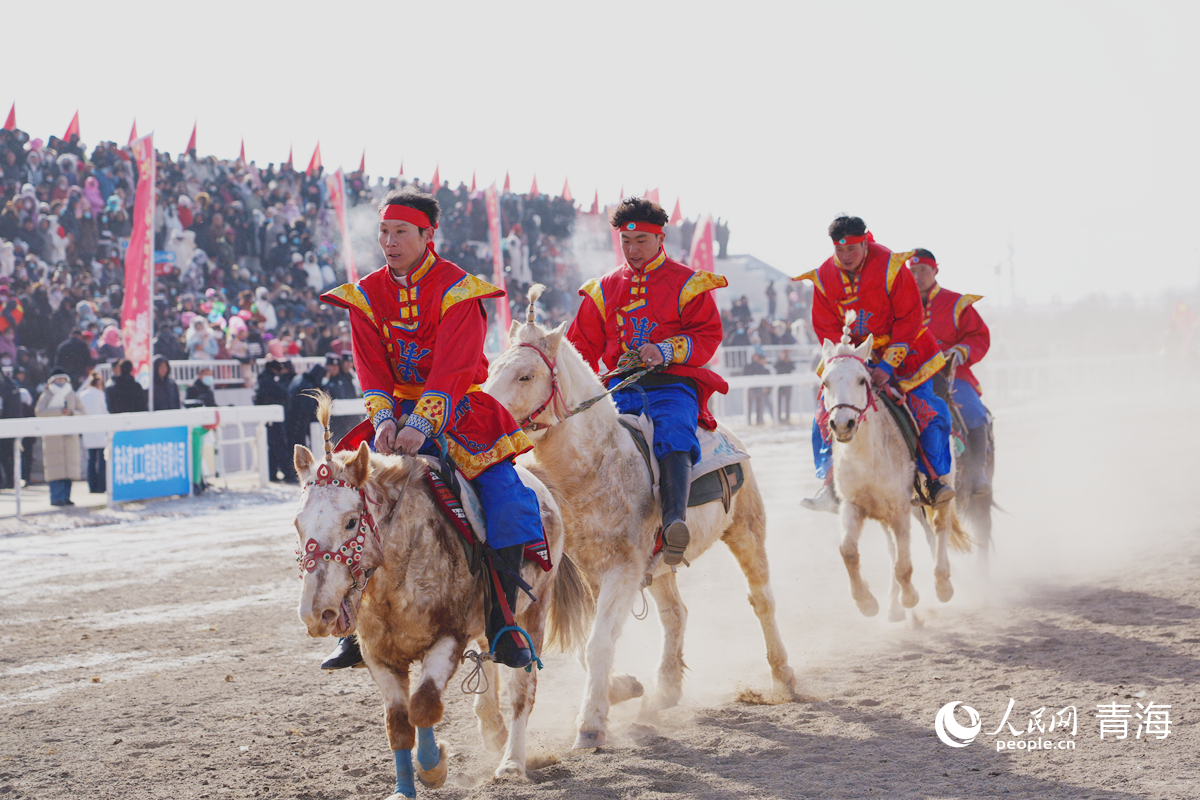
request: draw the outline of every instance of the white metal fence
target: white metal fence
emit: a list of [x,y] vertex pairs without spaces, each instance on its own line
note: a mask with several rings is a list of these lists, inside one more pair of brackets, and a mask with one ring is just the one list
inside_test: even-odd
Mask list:
[[[215,388],[224,388],[253,385],[265,364],[272,359],[260,359],[246,364],[236,360],[170,360],[171,378],[184,389],[194,383],[203,369],[213,370]],[[298,374],[309,371],[313,366],[325,363],[324,357],[304,357],[296,356],[289,359]],[[112,376],[112,364],[98,364],[94,369],[102,375],[107,382]]]

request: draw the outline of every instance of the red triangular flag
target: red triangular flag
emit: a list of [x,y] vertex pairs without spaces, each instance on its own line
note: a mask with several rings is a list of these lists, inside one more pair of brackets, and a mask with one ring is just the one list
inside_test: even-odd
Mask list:
[[248,164],[245,156],[244,143],[244,136],[241,141],[240,151],[239,156],[239,161],[244,165]]
[[322,167],[319,140],[306,170],[306,174],[309,176],[315,175],[316,170]]
[[185,152],[191,154],[196,148],[197,124],[194,122],[193,130],[189,139]]
[[570,190],[569,185],[569,179],[565,179],[562,197],[564,200],[570,203],[573,203],[573,197]]
[[592,214],[599,214],[598,192],[598,188],[595,193],[593,203],[589,213]]
[[404,175],[404,171],[403,160],[402,158],[400,166],[399,174],[402,178]]
[[470,193],[473,194],[476,192],[476,174],[473,169],[472,179],[472,183],[470,189]]
[[64,141],[70,142],[70,138],[72,134],[76,135],[80,135],[79,113],[77,109],[63,137]]
[[136,117],[133,122],[130,135],[128,144],[131,145],[138,137],[137,132],[136,121]]
[[534,174],[532,185],[529,193],[531,197],[535,198],[539,196],[539,192],[537,187],[536,174]]
[[15,105],[15,101],[11,108],[4,127],[5,130],[16,130]]
[[659,190],[660,189],[656,188],[645,193],[645,197],[655,203],[659,203]]
[[618,203],[619,203],[623,201],[625,197],[623,187],[622,185],[618,198]]
[[680,202],[678,197],[668,224],[674,225],[682,221]]
[[433,174],[432,183],[432,190],[435,191],[440,187],[440,164],[435,165],[435,170]]
[[510,193],[510,181],[509,174],[506,170],[506,175],[503,188],[503,193]]
[[365,174],[365,149],[364,147],[360,161],[359,174]]

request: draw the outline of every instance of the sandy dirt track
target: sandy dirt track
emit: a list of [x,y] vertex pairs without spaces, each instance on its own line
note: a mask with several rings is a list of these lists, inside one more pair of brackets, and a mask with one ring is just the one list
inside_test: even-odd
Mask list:
[[[991,582],[980,579],[974,555],[954,557],[955,599],[937,603],[928,550],[914,546],[921,626],[861,617],[851,599],[837,547],[837,519],[800,510],[797,500],[814,489],[807,427],[743,430],[768,504],[772,566],[783,636],[809,702],[773,704],[762,640],[734,560],[719,546],[682,574],[681,589],[690,611],[684,703],[651,726],[638,722],[636,701],[613,709],[609,745],[597,752],[572,752],[573,720],[584,677],[576,660],[558,653],[548,657],[531,723],[529,783],[492,782],[496,760],[479,742],[469,701],[452,678],[440,735],[453,750],[450,783],[429,798],[825,798],[1200,798],[1200,533],[1196,477],[1200,472],[1200,402],[1175,392],[1161,424],[1141,416],[1134,395],[1070,405],[1042,400],[999,410],[997,499],[1010,513],[998,515]],[[332,641],[308,639],[294,612],[299,589],[294,563],[293,490],[155,503],[126,512],[47,517],[0,532],[0,798],[385,798],[394,780],[377,691],[365,669],[325,675],[316,667]],[[996,751],[996,729],[1011,698],[1011,722],[1024,732],[1032,710],[1078,707],[1078,734],[1042,734],[1045,739],[1074,742],[1074,750]],[[1099,739],[1098,704],[1170,703],[1168,738],[1128,739]],[[652,614],[645,622],[628,622],[616,665],[650,683],[657,654],[658,625]],[[974,744],[956,749],[940,743],[933,729],[938,708],[955,699],[978,710],[984,727]],[[871,523],[863,537],[864,574],[884,602],[888,562],[881,532]]]

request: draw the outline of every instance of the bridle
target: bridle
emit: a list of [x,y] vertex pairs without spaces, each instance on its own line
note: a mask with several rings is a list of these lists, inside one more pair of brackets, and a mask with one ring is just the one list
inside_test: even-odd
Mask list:
[[377,546],[382,546],[377,527],[368,505],[368,499],[364,488],[355,486],[347,480],[331,478],[330,462],[326,461],[319,466],[316,478],[307,482],[305,487],[318,487],[327,486],[352,490],[359,494],[361,505],[358,531],[348,539],[335,551],[323,550],[314,538],[309,538],[305,544],[303,553],[297,549],[297,560],[300,564],[300,577],[303,578],[305,572],[312,573],[322,563],[331,561],[347,565],[354,579],[354,586],[364,585],[370,576],[361,564],[368,534],[372,535]]
[[827,414],[831,416],[837,409],[844,408],[850,409],[857,414],[856,424],[860,424],[866,416],[868,410],[878,410],[875,398],[875,392],[869,381],[870,370],[865,360],[856,355],[850,354],[832,356],[825,360],[826,365],[835,360],[855,360],[868,372],[867,401],[862,408],[849,403],[840,403],[826,409]]
[[530,343],[519,343],[519,346],[532,349],[543,361],[550,372],[551,380],[551,389],[548,398],[525,418],[519,425],[522,430],[537,431],[548,429],[552,425],[534,421],[533,418],[544,411],[553,404],[552,412],[557,413],[558,408],[564,409],[565,414],[558,414],[560,421],[582,409],[578,409],[574,412],[570,411],[562,394],[558,378],[558,370],[555,362],[550,359],[542,350]]

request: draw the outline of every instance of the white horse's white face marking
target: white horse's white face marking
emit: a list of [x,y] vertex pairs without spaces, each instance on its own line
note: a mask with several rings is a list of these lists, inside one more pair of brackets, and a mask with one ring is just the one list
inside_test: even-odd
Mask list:
[[830,361],[836,355],[851,355],[863,360],[870,358],[874,338],[869,336],[857,349],[845,344],[834,344],[827,339],[823,344],[822,353],[826,363],[822,376],[824,404],[826,409],[834,409],[829,418],[830,432],[838,442],[847,443],[851,441],[858,429],[861,410],[867,408],[870,402],[871,383],[869,371],[855,358],[842,358]]

